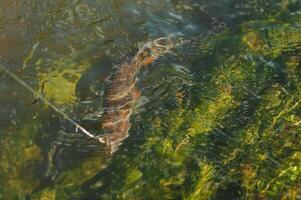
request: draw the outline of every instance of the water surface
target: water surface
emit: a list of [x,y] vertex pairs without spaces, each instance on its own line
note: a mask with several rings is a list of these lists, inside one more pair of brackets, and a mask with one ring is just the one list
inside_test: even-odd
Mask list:
[[83,125],[94,134],[101,134],[96,125],[102,114],[103,84],[113,67],[134,55],[140,45],[152,40],[172,34],[185,39],[194,39],[194,42],[174,49],[143,70],[139,76],[138,87],[141,91],[141,97],[134,106],[129,136],[114,155],[108,155],[101,144],[75,131],[75,126],[59,115],[5,73],[0,73],[0,143],[2,147],[0,153],[0,199],[169,199],[300,199],[301,164],[300,145],[300,82],[301,6],[298,1],[229,0],[225,1],[169,0],[57,0],[37,1],[1,0],[0,5],[0,59],[1,63],[77,122]]

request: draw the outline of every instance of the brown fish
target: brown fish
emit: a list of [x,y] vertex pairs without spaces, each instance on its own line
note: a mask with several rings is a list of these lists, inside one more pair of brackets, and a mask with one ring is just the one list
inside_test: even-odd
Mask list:
[[175,47],[174,39],[170,37],[166,38],[159,38],[153,41],[148,42],[140,48],[135,56],[129,61],[120,65],[116,66],[116,71],[106,80],[104,91],[104,99],[103,103],[104,109],[103,117],[100,121],[100,127],[105,133],[99,137],[100,142],[104,142],[109,149],[110,153],[115,152],[124,139],[128,137],[128,132],[130,128],[130,117],[132,113],[132,105],[137,100],[139,92],[136,88],[136,79],[138,74],[142,67],[150,64],[157,59],[163,54]]

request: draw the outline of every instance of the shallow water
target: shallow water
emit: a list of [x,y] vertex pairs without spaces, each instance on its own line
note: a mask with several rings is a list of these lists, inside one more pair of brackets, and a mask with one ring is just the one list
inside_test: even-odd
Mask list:
[[225,1],[169,0],[49,0],[45,1],[29,0],[25,2],[17,0],[1,0],[0,5],[0,62],[74,120],[96,135],[102,134],[96,126],[103,112],[102,105],[104,81],[114,66],[131,58],[142,44],[160,37],[172,35],[195,41],[174,49],[141,71],[137,87],[141,90],[141,97],[134,105],[129,136],[113,155],[109,155],[102,144],[76,131],[76,127],[45,104],[16,81],[3,72],[0,73],[0,143],[2,147],[0,153],[0,199],[174,199],[301,199],[300,183],[301,179],[300,130],[301,113],[299,104],[300,100],[301,4],[295,0],[272,1],[250,0],[246,1],[232,0]]

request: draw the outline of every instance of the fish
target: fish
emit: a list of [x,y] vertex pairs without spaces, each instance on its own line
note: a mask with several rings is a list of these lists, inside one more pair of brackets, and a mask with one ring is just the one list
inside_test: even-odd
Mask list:
[[110,153],[113,154],[127,137],[130,127],[130,120],[132,113],[132,105],[139,99],[140,93],[136,85],[138,72],[139,73],[142,68],[151,64],[161,56],[167,53],[176,46],[176,41],[174,37],[170,36],[168,37],[162,37],[146,43],[140,47],[134,57],[128,61],[115,66],[115,69],[107,79],[104,85],[103,114],[99,123],[99,128],[102,129],[103,133],[99,139],[99,141],[107,146]]

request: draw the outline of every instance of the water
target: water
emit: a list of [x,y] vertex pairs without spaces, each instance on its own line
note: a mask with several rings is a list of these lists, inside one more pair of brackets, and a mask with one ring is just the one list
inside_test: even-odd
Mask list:
[[172,34],[187,39],[193,38],[194,42],[177,47],[141,71],[137,85],[142,94],[133,107],[129,136],[113,155],[107,154],[104,145],[77,131],[75,126],[5,73],[0,72],[0,143],[2,147],[0,153],[0,199],[156,199],[301,199],[300,182],[301,178],[300,131],[301,118],[300,99],[301,6],[299,1],[278,0],[274,1],[252,0],[203,1],[199,0],[92,0],[50,0],[42,2],[37,0],[20,1],[16,0],[1,0],[0,5],[0,60],[2,64],[75,121],[97,135],[101,134],[98,123],[103,111],[102,107],[104,82],[113,66],[131,58],[143,43]]

